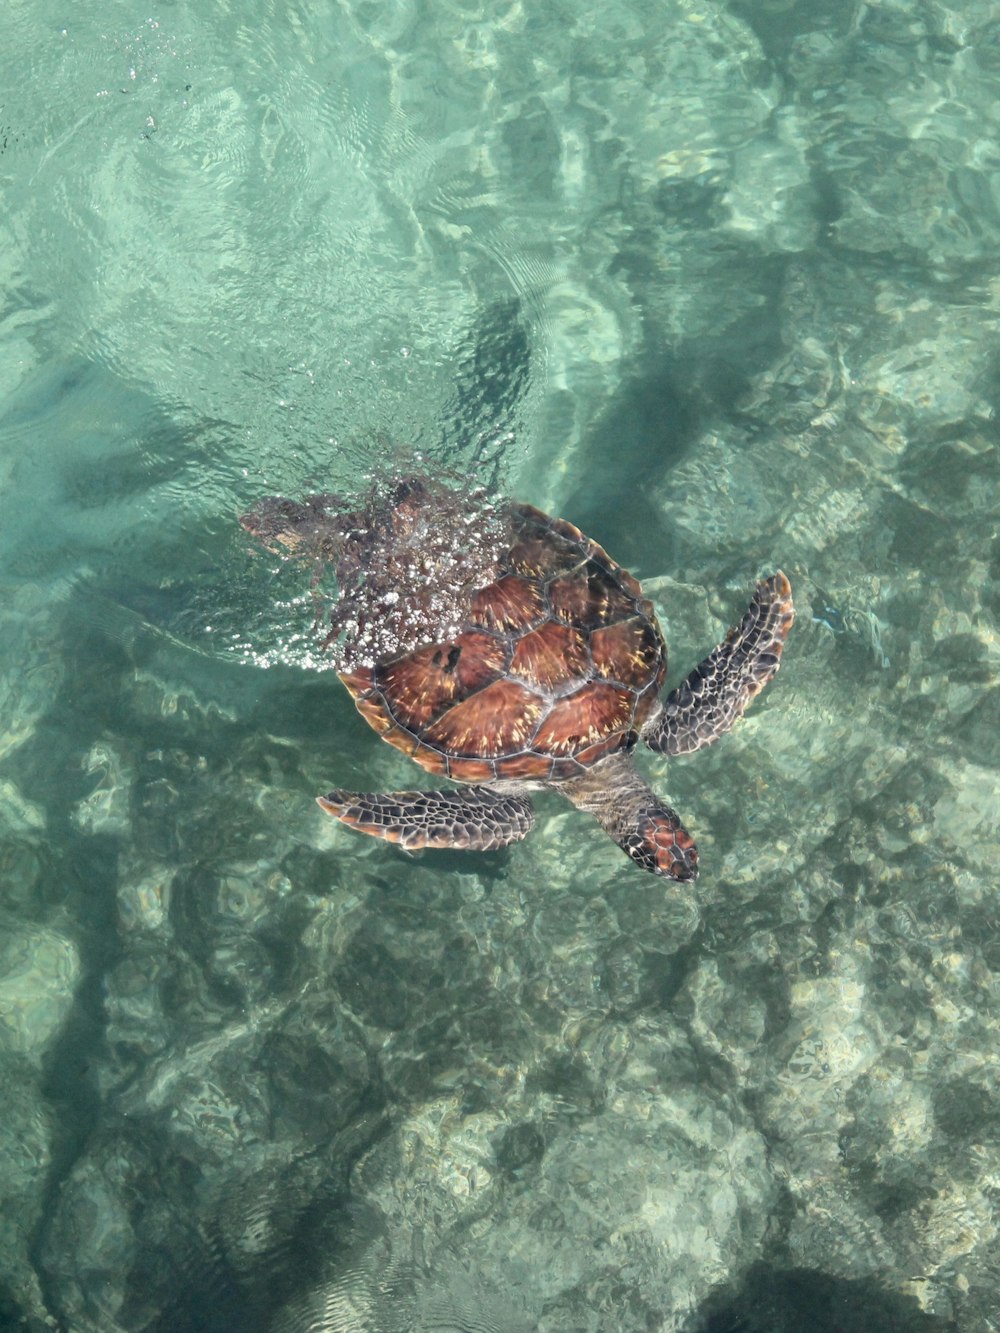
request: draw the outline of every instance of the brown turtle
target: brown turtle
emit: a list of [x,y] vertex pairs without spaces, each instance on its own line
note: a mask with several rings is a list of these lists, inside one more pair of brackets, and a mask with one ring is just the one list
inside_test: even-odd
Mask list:
[[386,740],[433,774],[468,785],[455,789],[370,794],[335,790],[318,799],[323,810],[360,831],[415,849],[428,847],[490,850],[521,840],[534,824],[529,792],[550,786],[593,815],[614,841],[642,868],[681,881],[697,876],[698,852],[675,812],[655,795],[633,766],[631,753],[640,737],[652,750],[678,756],[703,748],[728,731],[774,675],[794,616],[789,580],[780,571],[758,583],[742,620],[683,682],[661,700],[667,665],[666,645],[654,611],[636,579],[575,527],[525,504],[489,505],[480,493],[465,493],[422,478],[373,488],[365,507],[349,511],[334,495],[309,496],[302,504],[274,498],[263,500],[240,522],[261,541],[334,561],[340,593],[328,639],[340,676],[365,720]]

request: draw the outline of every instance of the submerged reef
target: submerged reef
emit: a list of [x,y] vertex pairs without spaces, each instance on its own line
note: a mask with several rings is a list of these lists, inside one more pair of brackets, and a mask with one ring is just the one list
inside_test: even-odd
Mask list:
[[[548,16],[532,5],[444,6],[426,31],[407,5],[244,21],[177,10],[177,27],[89,38],[83,21],[44,49],[17,24],[4,61],[20,96],[0,110],[9,296],[0,469],[5,507],[0,539],[0,1324],[34,1330],[347,1329],[378,1333],[433,1327],[637,1333],[792,1333],[800,1328],[975,1333],[999,1322],[996,1186],[1000,1173],[1000,832],[1000,562],[997,439],[1000,222],[993,198],[998,24],[986,0],[823,7],[671,3]],[[538,836],[493,858],[387,854],[325,821],[311,798],[335,774],[380,790],[413,781],[404,759],[373,743],[315,646],[313,601],[268,553],[250,565],[231,518],[259,495],[360,482],[388,429],[423,448],[427,468],[454,464],[581,525],[644,580],[680,664],[714,642],[758,571],[781,564],[795,584],[800,618],[778,681],[736,732],[693,764],[647,762],[677,805],[695,812],[706,867],[696,889],[633,875],[612,844],[540,801]]]

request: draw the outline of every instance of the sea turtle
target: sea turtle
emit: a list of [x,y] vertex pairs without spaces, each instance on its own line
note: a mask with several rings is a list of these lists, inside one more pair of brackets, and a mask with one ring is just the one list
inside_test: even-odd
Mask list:
[[430,847],[490,850],[521,840],[534,824],[530,791],[551,787],[591,814],[639,867],[679,881],[697,878],[698,851],[675,811],[658,798],[634,768],[631,752],[640,738],[654,751],[676,756],[696,751],[726,733],[774,675],[794,616],[789,580],[779,571],[758,583],[740,624],[663,700],[660,695],[667,668],[667,648],[654,611],[636,579],[576,527],[524,503],[489,504],[481,492],[461,491],[425,477],[375,485],[363,507],[351,509],[335,495],[312,495],[301,503],[268,497],[241,518],[242,526],[274,550],[280,546],[335,563],[339,592],[327,640],[340,676],[364,718],[386,740],[434,774],[466,785],[454,789],[369,794],[336,789],[317,799],[324,810],[352,828],[415,849]]

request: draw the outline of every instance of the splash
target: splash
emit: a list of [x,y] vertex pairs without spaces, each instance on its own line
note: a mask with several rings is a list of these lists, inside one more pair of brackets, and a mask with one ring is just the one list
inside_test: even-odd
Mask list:
[[511,514],[507,502],[493,502],[482,487],[451,488],[425,476],[413,475],[392,480],[377,479],[360,501],[329,493],[306,496],[301,502],[267,496],[240,518],[242,526],[272,551],[285,550],[314,564],[313,584],[316,588],[331,564],[339,590],[323,646],[332,653],[338,671],[351,671],[398,657],[421,646],[459,633],[468,616],[472,595],[499,577],[503,555],[511,547]]

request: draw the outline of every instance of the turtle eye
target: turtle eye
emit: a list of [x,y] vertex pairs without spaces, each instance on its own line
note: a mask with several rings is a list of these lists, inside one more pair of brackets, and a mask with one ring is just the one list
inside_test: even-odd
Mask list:
[[449,673],[453,673],[458,663],[462,651],[460,646],[453,644],[449,651],[448,658],[444,668],[445,672]]

